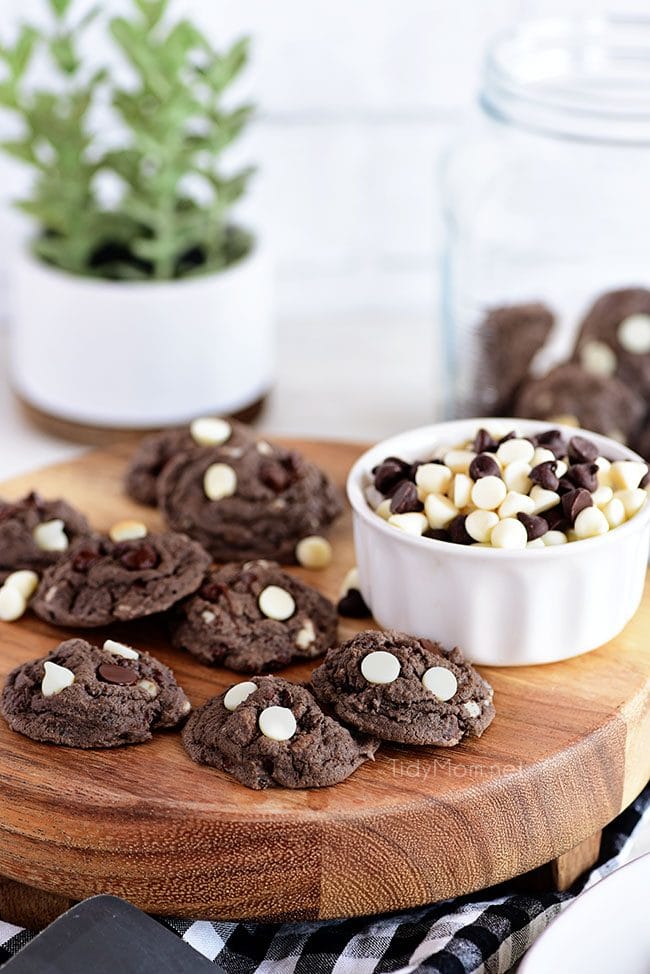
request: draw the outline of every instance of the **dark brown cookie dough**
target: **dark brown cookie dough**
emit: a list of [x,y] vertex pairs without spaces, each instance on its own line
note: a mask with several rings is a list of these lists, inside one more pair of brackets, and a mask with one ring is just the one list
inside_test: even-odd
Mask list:
[[0,582],[12,571],[27,569],[40,573],[60,559],[65,552],[54,550],[43,550],[34,540],[34,531],[37,526],[46,522],[59,520],[64,522],[63,529],[70,545],[78,539],[89,537],[92,532],[86,518],[66,502],[62,500],[46,500],[33,492],[16,502],[0,501]]
[[515,415],[531,419],[552,420],[567,416],[575,417],[581,427],[627,442],[634,438],[645,412],[645,402],[635,391],[614,377],[591,374],[575,363],[567,363],[556,367],[542,378],[531,380],[524,385],[515,404]]
[[[259,673],[284,666],[293,661],[313,658],[323,653],[336,641],[337,619],[335,606],[317,591],[281,569],[278,563],[263,561],[230,564],[212,571],[206,578],[198,592],[178,606],[176,612],[178,620],[173,629],[172,645],[188,651],[207,664],[225,666],[240,672]],[[264,611],[273,613],[273,590],[270,594],[270,608],[265,606],[269,588],[276,588],[288,595],[286,611],[274,614],[285,615],[294,603],[294,611],[285,619],[270,618]]]
[[499,307],[488,311],[481,328],[480,335],[484,359],[482,374],[485,380],[479,393],[485,400],[483,404],[488,411],[501,415],[510,415],[513,400],[518,388],[527,375],[533,358],[546,342],[554,326],[554,315],[543,303],[532,302],[525,304]]
[[[231,700],[227,693],[213,698],[191,716],[183,732],[183,742],[188,753],[193,760],[228,772],[248,788],[261,789],[276,786],[291,788],[311,788],[331,785],[341,782],[366,760],[373,757],[378,745],[376,740],[355,734],[324,713],[310,692],[305,688],[276,677],[256,677],[251,682],[257,689],[247,686],[252,693],[231,711],[223,702]],[[276,740],[264,735],[260,728],[260,721],[267,708],[287,708],[295,720],[295,732],[287,740]]]
[[[153,730],[175,726],[190,710],[189,701],[175,680],[172,671],[148,654],[141,651],[134,660],[92,645],[82,639],[70,639],[60,644],[48,657],[21,665],[9,674],[1,699],[1,713],[12,729],[34,740],[80,748],[106,748],[143,742],[151,738]],[[74,676],[73,682],[49,697],[43,694],[52,688],[43,682],[46,673],[45,662],[67,669],[66,677]],[[130,649],[108,641],[106,645],[117,646],[118,652]]]
[[167,532],[148,535],[141,539],[115,543],[106,537],[78,541],[57,564],[47,570],[31,605],[39,617],[52,624],[70,627],[97,627],[120,620],[127,621],[166,610],[199,587],[210,562],[209,556],[197,543],[182,535]]
[[[295,548],[298,541],[307,536],[318,533],[339,515],[342,505],[338,491],[324,472],[297,453],[274,445],[253,443],[237,458],[225,453],[222,447],[194,449],[178,455],[167,464],[159,480],[159,505],[171,529],[184,532],[198,541],[220,562],[267,558],[283,563],[296,562]],[[225,465],[236,479],[234,493],[216,500],[208,499],[204,485],[206,471],[216,465]]]
[[[181,428],[170,429],[144,437],[133,454],[125,476],[125,489],[127,494],[140,503],[152,506],[157,505],[157,482],[162,471],[171,458],[182,452],[196,448],[198,444],[192,436],[189,425]],[[254,435],[250,428],[234,420],[227,420],[232,432],[222,447],[223,452],[235,451],[236,455],[246,445],[253,441]]]
[[[410,744],[448,746],[456,745],[466,736],[481,736],[495,715],[492,688],[464,658],[457,648],[446,654],[438,644],[424,639],[416,639],[394,631],[365,631],[328,653],[324,663],[313,672],[311,683],[315,697],[332,710],[338,718],[361,731],[384,740]],[[390,653],[400,664],[391,683],[370,683],[362,671],[362,662],[372,653]],[[451,698],[445,701],[423,685],[423,676],[433,668],[441,668],[452,673],[457,685]]]
[[[614,353],[605,366],[611,368],[611,373],[647,400],[650,395],[650,341],[648,337],[650,330],[650,290],[638,287],[609,291],[598,298],[587,313],[580,327],[576,343],[576,360],[588,362],[592,343],[602,343]],[[648,320],[644,329],[646,341],[638,345],[630,331],[627,320],[638,315]]]

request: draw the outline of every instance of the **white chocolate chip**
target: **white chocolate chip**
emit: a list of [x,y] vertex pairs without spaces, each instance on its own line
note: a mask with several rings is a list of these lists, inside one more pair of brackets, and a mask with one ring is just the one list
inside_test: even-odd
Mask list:
[[232,430],[230,423],[223,419],[218,417],[199,417],[190,424],[190,432],[192,437],[197,444],[204,446],[214,446],[221,445],[227,441],[231,436]]
[[458,687],[457,679],[454,673],[445,667],[435,666],[426,670],[422,677],[422,685],[428,690],[438,699],[442,701],[447,701],[453,698],[457,691]]
[[620,526],[626,519],[626,512],[625,507],[621,499],[617,497],[613,497],[602,509],[609,525],[610,529]]
[[538,485],[534,485],[531,490],[529,495],[534,503],[533,514],[540,514],[553,508],[560,502],[560,497],[556,492],[545,489]]
[[5,584],[0,589],[0,620],[4,622],[10,622],[15,621],[23,615],[27,607],[27,601],[19,589]]
[[296,605],[294,600],[290,593],[284,589],[275,585],[270,585],[263,589],[258,598],[258,605],[261,612],[268,618],[278,621],[286,621],[296,612]]
[[472,479],[467,474],[459,473],[454,476],[453,487],[451,493],[451,498],[455,506],[459,509],[465,508],[469,505],[471,498],[471,494],[473,483]]
[[468,701],[463,704],[463,707],[467,714],[471,718],[476,718],[480,716],[481,710],[479,704],[474,701]]
[[545,546],[555,546],[565,544],[568,542],[567,536],[562,531],[556,530],[551,530],[544,534],[541,539]]
[[513,490],[519,493],[528,493],[531,487],[531,482],[529,476],[531,469],[531,465],[526,461],[520,460],[516,460],[505,467],[503,471],[503,479],[508,489]]
[[611,376],[616,372],[617,364],[617,359],[615,353],[608,345],[603,342],[595,340],[592,340],[585,343],[580,350],[580,361],[583,369],[590,374],[598,376]]
[[446,528],[453,518],[457,516],[458,510],[450,499],[438,494],[429,494],[425,500],[425,512],[429,527],[435,529]]
[[187,699],[183,702],[182,709],[182,714],[185,715],[189,713],[191,711],[192,707],[191,702]]
[[237,476],[235,470],[229,465],[222,463],[216,463],[209,466],[205,472],[203,482],[205,495],[211,500],[217,501],[235,494],[237,487]]
[[618,341],[626,352],[638,355],[643,355],[650,352],[650,315],[639,313],[625,318],[620,324],[617,331]]
[[249,681],[245,681],[234,685],[224,694],[223,703],[227,710],[233,711],[253,693],[258,689],[257,685],[253,682]]
[[531,467],[534,467],[544,462],[557,462],[554,453],[546,448],[542,447],[537,447],[530,462]]
[[354,566],[348,570],[341,584],[340,593],[340,597],[344,596],[352,589],[360,591],[360,581],[358,567]]
[[419,489],[419,495],[422,501],[427,494],[444,494],[448,488],[452,478],[452,472],[447,466],[440,464],[426,463],[417,467],[415,474],[415,482]]
[[557,477],[560,478],[566,474],[568,470],[568,464],[563,460],[556,460],[556,467],[555,472]]
[[598,457],[594,463],[598,466],[597,479],[598,484],[603,487],[605,486],[612,487],[611,471],[611,462],[603,457]]
[[613,496],[613,489],[609,486],[599,486],[592,494],[592,503],[596,506],[602,509],[610,502]]
[[29,570],[19,570],[9,574],[5,580],[4,585],[18,590],[25,600],[29,600],[38,586],[39,578],[36,572]]
[[288,740],[296,733],[297,725],[295,717],[293,713],[289,708],[278,706],[271,706],[266,708],[260,713],[258,721],[259,728],[262,734],[268,738],[280,742]]
[[368,504],[376,510],[379,505],[384,501],[384,497],[373,484],[368,484],[364,489],[364,493]]
[[635,461],[616,461],[611,464],[610,473],[610,483],[612,487],[616,489],[627,490],[637,488],[641,481],[648,471],[648,467],[646,463]]
[[607,519],[603,512],[595,507],[591,506],[584,509],[578,514],[574,523],[573,529],[576,539],[585,539],[605,534],[609,531],[609,525]]
[[316,641],[316,635],[313,623],[309,618],[304,623],[302,627],[298,632],[295,638],[295,644],[299,649],[304,650],[308,649]]
[[522,549],[526,547],[528,541],[526,528],[518,519],[512,518],[505,518],[498,523],[493,530],[491,536],[491,543],[493,547],[505,549]]
[[134,685],[144,691],[150,699],[155,699],[159,693],[159,686],[154,682],[147,679],[141,679]]
[[375,513],[377,514],[385,520],[389,519],[391,515],[391,499],[385,499],[376,507]]
[[526,549],[534,548],[533,549],[545,548],[546,546],[540,537],[527,542]]
[[267,442],[263,440],[257,441],[256,447],[258,452],[263,455],[268,456],[273,454],[273,447]]
[[465,520],[465,529],[470,536],[477,542],[484,544],[488,544],[493,530],[499,522],[499,517],[494,511],[477,510],[470,513]]
[[67,550],[69,545],[69,541],[64,531],[65,525],[64,521],[60,519],[53,519],[53,520],[40,523],[34,529],[32,533],[33,539],[37,547],[44,551],[54,551],[61,552]]
[[139,653],[131,647],[125,644],[107,638],[103,645],[103,649],[113,655],[123,658],[133,660],[139,659]]
[[127,519],[115,523],[110,529],[108,533],[110,538],[113,542],[119,542],[144,538],[149,531],[143,522]]
[[629,518],[638,512],[647,502],[648,496],[645,489],[638,487],[638,488],[616,491],[613,498],[620,500],[624,507],[626,515]]
[[402,514],[392,514],[388,519],[388,524],[409,534],[417,536],[421,536],[428,528],[429,524],[425,515],[418,512],[409,512]]
[[208,624],[212,623],[216,618],[215,613],[209,610],[204,610],[201,614],[202,621]]
[[393,653],[381,650],[379,651],[374,651],[365,656],[360,665],[361,673],[368,682],[375,685],[385,685],[393,683],[398,677],[401,669],[400,663],[397,657]]
[[519,513],[532,514],[534,509],[534,501],[527,495],[513,491],[509,491],[498,510],[498,514],[500,518],[512,517]]
[[55,585],[50,587],[47,591],[45,595],[45,602],[48,603],[52,602],[55,597],[59,587]]
[[500,477],[494,476],[488,476],[480,479],[473,485],[471,492],[471,499],[473,504],[478,508],[484,510],[494,510],[500,506],[505,499],[507,492],[507,488],[504,482]]
[[507,465],[513,462],[518,461],[530,463],[532,460],[535,452],[535,448],[529,440],[517,438],[513,438],[502,443],[498,448],[496,452],[497,457],[503,464]]
[[296,546],[296,558],[301,566],[311,569],[322,569],[326,567],[331,563],[333,554],[330,542],[326,539],[317,535],[313,535],[301,539]]
[[44,697],[51,697],[61,692],[73,684],[75,680],[75,674],[68,668],[50,661],[45,661],[44,666],[44,676],[41,685],[41,692]]
[[454,473],[463,473],[467,474],[472,461],[476,455],[473,451],[467,450],[449,450],[444,457],[444,464]]

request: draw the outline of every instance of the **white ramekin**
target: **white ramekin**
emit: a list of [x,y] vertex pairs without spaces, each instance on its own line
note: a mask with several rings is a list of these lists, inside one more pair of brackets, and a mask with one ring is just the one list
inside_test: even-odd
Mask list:
[[[643,593],[650,542],[650,504],[621,526],[603,536],[543,549],[516,551],[458,545],[409,535],[387,524],[368,504],[363,490],[371,481],[371,469],[391,454],[412,461],[430,456],[437,444],[456,444],[471,438],[480,426],[515,429],[525,435],[549,428],[549,424],[518,419],[461,419],[416,429],[381,442],[361,455],[349,474],[347,489],[353,512],[354,539],[362,593],[379,625],[435,640],[447,647],[459,646],[470,661],[486,665],[509,666],[553,662],[588,652],[615,637],[635,614]],[[607,458],[640,460],[635,453],[613,440],[586,431],[560,426],[567,437],[580,434],[592,439]]]

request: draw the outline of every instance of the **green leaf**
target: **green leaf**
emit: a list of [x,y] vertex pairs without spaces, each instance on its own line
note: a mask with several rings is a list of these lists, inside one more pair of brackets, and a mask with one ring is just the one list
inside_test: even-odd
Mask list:
[[136,5],[144,17],[149,28],[154,28],[162,18],[166,12],[168,5],[168,0],[135,0]]
[[74,43],[70,34],[62,34],[53,38],[49,46],[50,53],[56,64],[63,73],[69,75],[73,74],[78,70],[80,63],[75,51]]
[[0,142],[0,147],[4,152],[13,157],[34,166],[40,167],[40,162],[36,154],[31,140],[4,140]]
[[71,0],[49,0],[53,12],[58,19],[62,19],[65,15],[70,5]]

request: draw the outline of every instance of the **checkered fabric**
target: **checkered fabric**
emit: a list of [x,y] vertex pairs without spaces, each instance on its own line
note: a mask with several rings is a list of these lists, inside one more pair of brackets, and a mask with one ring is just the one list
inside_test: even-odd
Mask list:
[[[265,924],[173,920],[158,918],[204,956],[219,963],[228,974],[426,974],[500,974],[511,969],[550,922],[578,894],[629,860],[636,832],[644,818],[650,817],[650,785],[627,810],[605,829],[599,863],[567,893],[547,892],[526,893],[508,884],[472,895],[395,914],[324,922]],[[0,962],[15,954],[34,934],[0,921]]]

